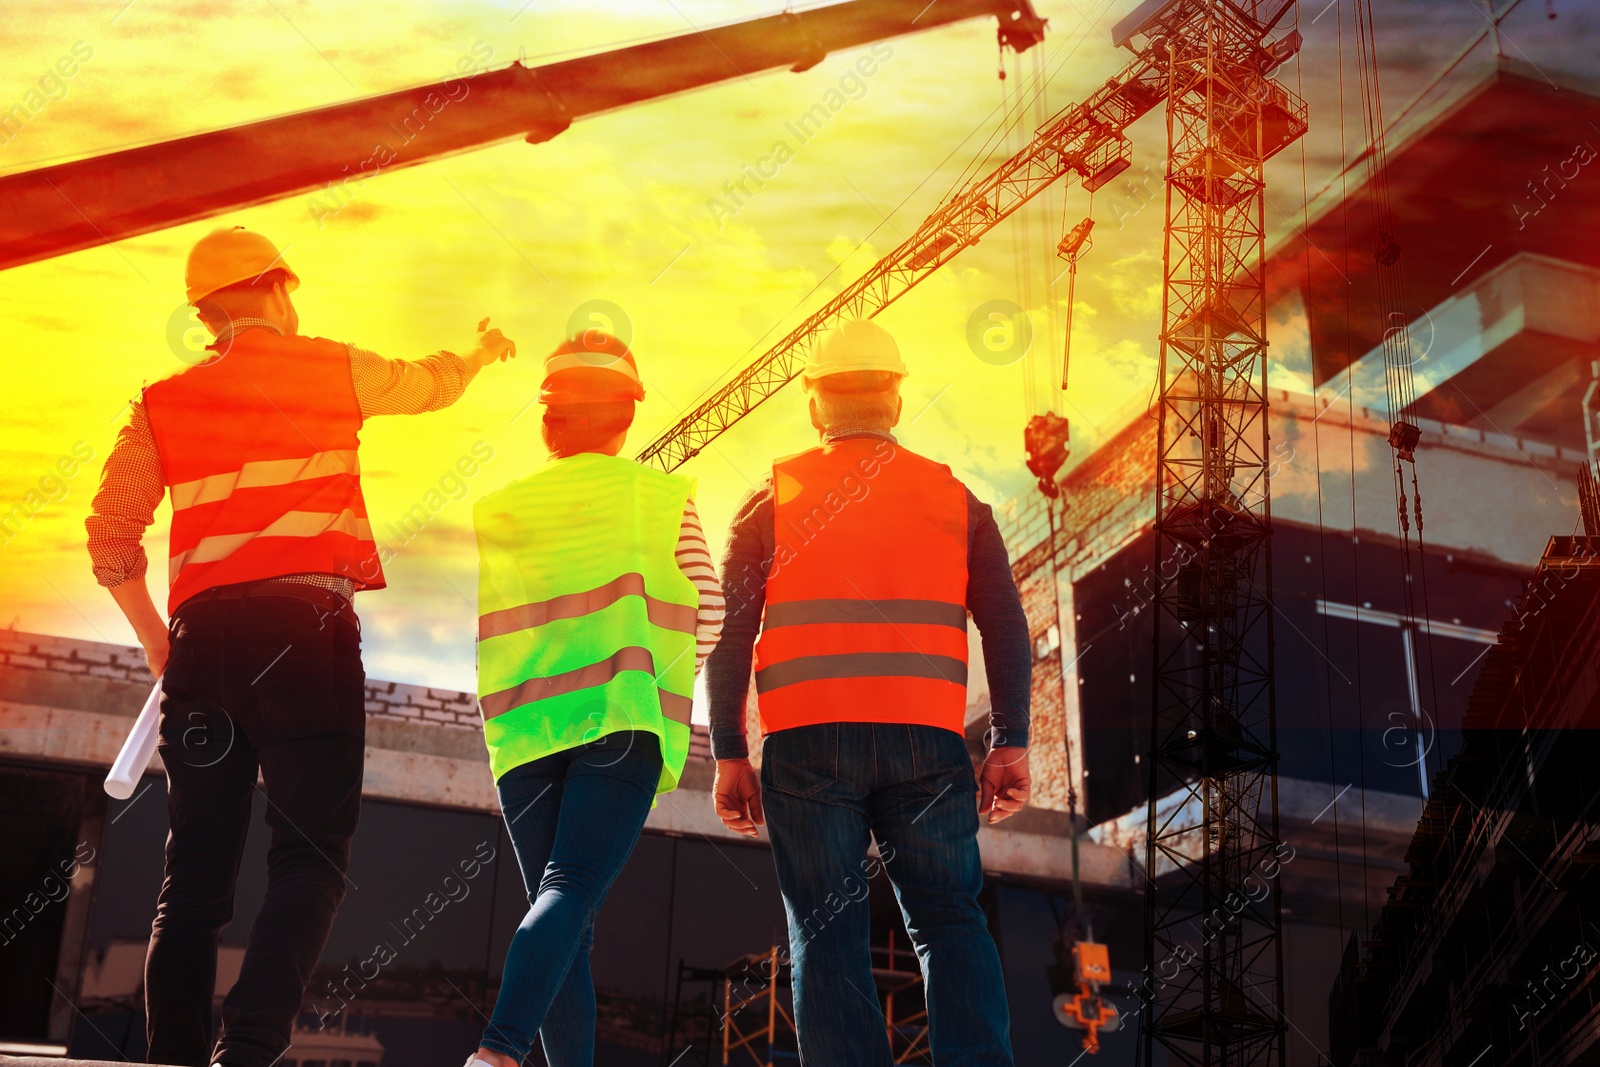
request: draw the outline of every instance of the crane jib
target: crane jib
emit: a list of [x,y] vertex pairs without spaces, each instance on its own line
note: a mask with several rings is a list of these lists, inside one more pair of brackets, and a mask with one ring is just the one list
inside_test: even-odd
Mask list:
[[[873,317],[1059,179],[1074,172],[1092,193],[1131,165],[1131,145],[1122,131],[1164,101],[1173,84],[1196,84],[1203,79],[1203,64],[1198,60],[1178,71],[1161,28],[1163,18],[1172,18],[1184,0],[1157,4],[1131,36],[1146,34],[1143,47],[1129,63],[1086,101],[1066,107],[1041,126],[1033,140],[999,167],[950,197],[909,238],[802,324],[645,447],[636,458],[670,472],[687,461],[798,375],[809,345],[826,329],[848,317]],[[1292,49],[1257,43],[1260,73],[1250,91],[1266,99],[1262,149],[1268,157],[1305,133],[1304,107],[1267,75],[1299,47],[1298,34],[1292,34]],[[1258,42],[1291,5],[1283,0],[1267,0],[1254,6],[1272,9],[1253,35]]]
[[637,459],[670,471],[680,466],[798,375],[811,343],[828,328],[847,317],[872,318],[1059,179],[1075,172],[1088,190],[1096,190],[1131,165],[1131,148],[1122,131],[1165,99],[1169,77],[1151,55],[1141,54],[1085,102],[1068,106],[1041,126],[1033,141],[992,172],[953,195],[905,241],[803,323],[642,450]]
[[773,69],[808,70],[829,53],[978,17],[997,17],[1000,39],[1019,51],[1041,40],[1044,25],[1027,0],[849,0],[843,3],[749,20],[531,68],[519,63],[487,70],[487,59],[447,74],[443,81],[45,167],[0,176],[0,270],[301,194],[336,194],[392,171],[508,140],[548,141],[582,118]]

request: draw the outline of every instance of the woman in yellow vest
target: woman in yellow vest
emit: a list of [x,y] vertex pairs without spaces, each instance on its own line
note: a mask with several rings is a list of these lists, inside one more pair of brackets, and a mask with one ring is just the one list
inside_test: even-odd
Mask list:
[[648,468],[619,455],[643,389],[634,358],[620,340],[593,329],[563,343],[545,360],[543,437],[552,458],[540,470],[485,497],[474,509],[480,557],[478,675],[485,737],[503,813],[529,896],[530,910],[512,939],[492,1019],[467,1067],[519,1067],[537,1036],[552,1067],[585,1067],[593,1063],[596,1008],[588,961],[595,915],[637,841],[656,795],[676,787],[689,747],[691,697],[696,671],[720,635],[723,601],[692,500],[693,480]]

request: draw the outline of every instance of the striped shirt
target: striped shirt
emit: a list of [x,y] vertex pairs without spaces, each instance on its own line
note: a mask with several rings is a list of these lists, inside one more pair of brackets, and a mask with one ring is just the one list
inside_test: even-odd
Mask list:
[[686,505],[676,552],[678,567],[695,584],[698,594],[696,672],[698,672],[720,639],[726,612],[725,600],[693,500],[689,499]]
[[[154,521],[154,513],[163,498],[167,482],[144,404],[136,399],[104,466],[100,486],[86,522],[87,545],[97,583],[108,588],[147,577],[147,558],[141,543],[143,533]],[[463,359],[445,350],[415,361],[392,360],[347,344],[353,387],[364,418],[379,415],[424,413],[450,406],[460,398],[471,376]],[[318,586],[351,598],[354,586],[349,579],[331,574],[293,574],[270,580]],[[214,342],[220,345],[246,329],[261,328],[282,335],[276,324],[261,318],[239,317]]]

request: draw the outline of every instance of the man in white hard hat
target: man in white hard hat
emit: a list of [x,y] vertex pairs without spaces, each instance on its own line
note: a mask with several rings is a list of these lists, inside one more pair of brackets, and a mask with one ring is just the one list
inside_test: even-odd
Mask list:
[[[108,458],[86,527],[94,572],[127,616],[163,689],[159,750],[166,770],[169,825],[165,869],[146,965],[147,1062],[188,1066],[267,1067],[282,1055],[344,891],[350,841],[357,825],[363,768],[365,700],[354,592],[385,584],[361,488],[358,432],[368,416],[432,411],[454,403],[481,368],[515,354],[514,344],[484,322],[464,357],[443,350],[416,362],[391,361],[350,345],[302,335],[291,297],[300,280],[267,238],[238,226],[215,230],[196,243],[187,262],[187,296],[214,340],[206,360],[145,388]],[[222,1004],[222,1033],[211,1040],[218,933],[232,918],[234,888],[259,774],[264,782],[267,823],[272,832],[266,891],[238,976]],[[167,622],[149,596],[141,537],[166,492],[172,503]]]
[[[993,514],[944,466],[901,447],[891,432],[902,412],[899,386],[907,371],[892,336],[872,322],[852,321],[830,334],[803,371],[811,421],[821,436],[821,447],[777,461],[768,480],[750,493],[736,512],[722,573],[727,609],[724,632],[707,666],[717,812],[730,829],[752,836],[766,823],[788,918],[801,1062],[829,1067],[886,1067],[892,1062],[883,1015],[877,1008],[869,949],[870,912],[860,888],[882,869],[893,883],[925,977],[932,1056],[936,1064],[1011,1065],[1007,1006],[1000,961],[976,897],[983,882],[977,840],[980,817],[995,823],[1023,808],[1031,789],[1026,756],[1032,658],[1025,616]],[[977,776],[964,740],[969,612],[980,631],[992,703],[990,749]],[[745,703],[753,665],[763,743],[759,783],[747,757]]]

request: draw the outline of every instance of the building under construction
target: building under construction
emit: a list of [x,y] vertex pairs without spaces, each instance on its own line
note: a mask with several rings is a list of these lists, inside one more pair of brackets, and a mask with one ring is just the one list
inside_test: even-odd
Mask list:
[[[1600,336],[1600,259],[1588,239],[1600,204],[1577,185],[1548,228],[1525,221],[1526,182],[1485,159],[1489,139],[1540,166],[1569,159],[1600,112],[1600,84],[1573,78],[1552,84],[1530,66],[1504,59],[1454,86],[1391,133],[1386,167],[1414,310],[1406,326],[1426,351],[1417,363],[1426,546],[1407,563],[1390,472],[1390,422],[1384,409],[1382,331],[1373,261],[1372,182],[1356,175],[1312,204],[1304,230],[1275,241],[1266,261],[1275,374],[1316,384],[1315,393],[1275,387],[1270,395],[1279,840],[1297,857],[1281,871],[1288,1062],[1321,1063],[1377,1043],[1374,1031],[1344,1033],[1348,1012],[1323,1029],[1334,944],[1357,946],[1362,976],[1404,966],[1417,983],[1407,1020],[1412,1035],[1460,1034],[1457,959],[1436,942],[1400,941],[1387,930],[1434,913],[1443,875],[1415,873],[1417,819],[1427,828],[1442,806],[1470,821],[1470,808],[1444,797],[1441,775],[1467,744],[1473,678],[1507,668],[1495,644],[1508,615],[1541,596],[1563,564],[1539,564],[1550,530],[1573,529],[1579,520],[1579,475],[1588,460],[1585,399]],[[1035,633],[1034,700],[1043,756],[1056,761],[1043,803],[1064,812],[1076,805],[1092,839],[1142,860],[1150,825],[1151,638],[1160,581],[1177,575],[1182,555],[1155,545],[1156,411],[1139,406],[1120,424],[1093,427],[1104,440],[1061,475],[1059,501],[1034,492],[1011,501],[1007,537]],[[1094,915],[1095,932],[1113,944],[1113,959],[1140,958],[1145,916],[1109,908]],[[1488,1043],[1435,1046],[1413,1036],[1386,1063],[1469,1063]],[[1172,833],[1194,828],[1201,815],[1186,787],[1155,795],[1155,815]],[[1525,1052],[1501,1062],[1586,1063],[1554,1052]],[[1481,988],[1502,1010],[1513,992],[1503,973]],[[1524,774],[1524,758],[1501,752],[1498,774]],[[1594,626],[1572,592],[1571,633]],[[1467,929],[1436,926],[1439,937],[1474,942]],[[1399,878],[1406,900],[1378,916]],[[1183,877],[1157,860],[1156,882]],[[1548,681],[1549,661],[1538,660],[1532,675]]]
[[1595,982],[1600,966],[1600,884],[1595,876],[1600,857],[1591,769],[1600,750],[1600,692],[1593,683],[1600,631],[1600,544],[1590,537],[1553,537],[1483,663],[1463,718],[1460,748],[1433,784],[1405,857],[1407,869],[1392,885],[1369,930],[1352,934],[1330,1000],[1330,1055],[1335,1065],[1471,1062],[1476,1058],[1507,1065],[1593,1063],[1600,1032]]

